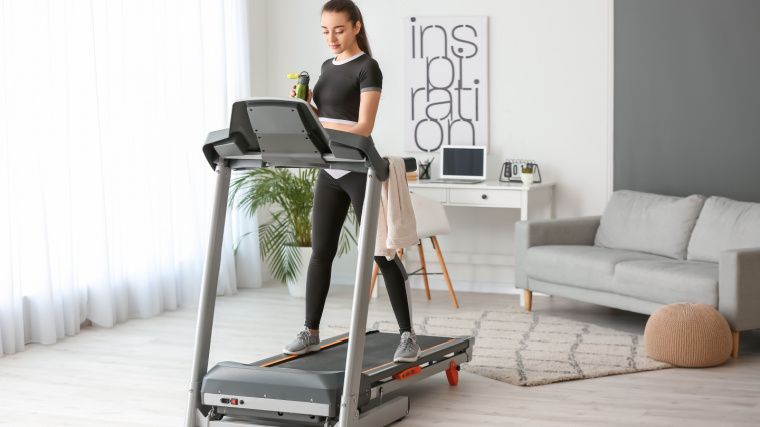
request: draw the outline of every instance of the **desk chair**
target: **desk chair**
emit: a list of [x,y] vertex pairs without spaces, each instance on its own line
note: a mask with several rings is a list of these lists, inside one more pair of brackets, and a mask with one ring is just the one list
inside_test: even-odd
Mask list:
[[[443,274],[447,283],[452,300],[455,308],[459,308],[458,304],[442,254],[436,236],[450,234],[450,227],[443,206],[437,201],[412,193],[410,195],[415,215],[418,237],[421,239],[417,245],[421,264],[421,268],[407,275],[422,275],[424,281],[427,299],[431,300],[427,276],[430,274]],[[428,273],[426,267],[422,245],[422,239],[430,238],[437,255],[443,273]],[[374,290],[379,267],[376,263],[372,276],[370,296]],[[404,249],[398,249],[398,255],[401,260],[403,256]]]

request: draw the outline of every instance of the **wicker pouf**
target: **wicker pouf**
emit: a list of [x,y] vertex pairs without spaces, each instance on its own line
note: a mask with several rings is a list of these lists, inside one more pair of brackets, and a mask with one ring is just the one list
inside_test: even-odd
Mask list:
[[698,303],[678,303],[662,307],[653,313],[646,324],[644,339],[646,352],[652,359],[682,367],[708,367],[722,364],[729,358],[732,350],[732,336],[730,327],[724,317],[715,309],[707,305]]

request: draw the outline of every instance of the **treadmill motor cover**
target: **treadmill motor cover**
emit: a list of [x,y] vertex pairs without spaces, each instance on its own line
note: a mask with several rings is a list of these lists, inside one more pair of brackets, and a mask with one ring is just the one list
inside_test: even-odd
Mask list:
[[[274,399],[286,401],[306,402],[330,405],[330,417],[335,417],[340,403],[344,379],[344,371],[307,371],[285,368],[252,366],[234,362],[221,362],[211,369],[204,378],[202,385],[202,396],[209,394],[216,394],[231,396]],[[368,375],[362,374],[360,385],[360,396],[359,407],[369,402],[371,385]],[[207,405],[212,406],[217,402],[203,402]],[[224,414],[223,407],[219,407],[219,412]]]

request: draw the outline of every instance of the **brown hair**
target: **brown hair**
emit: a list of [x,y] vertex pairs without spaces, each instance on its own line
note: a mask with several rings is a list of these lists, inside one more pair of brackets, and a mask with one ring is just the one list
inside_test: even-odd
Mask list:
[[364,22],[360,10],[352,0],[330,0],[323,5],[322,13],[327,12],[345,12],[355,28],[357,22],[361,22],[361,27],[359,32],[356,36],[358,47],[366,54],[372,58],[372,55],[368,40]]

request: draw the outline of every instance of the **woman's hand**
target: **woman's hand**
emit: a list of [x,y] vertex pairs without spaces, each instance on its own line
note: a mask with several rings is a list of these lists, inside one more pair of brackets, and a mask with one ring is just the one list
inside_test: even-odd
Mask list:
[[[306,102],[310,104],[311,104],[312,96],[312,92],[309,88],[308,92]],[[289,97],[294,98],[296,95],[295,91],[296,85],[294,85],[293,84],[292,89],[289,94]]]

